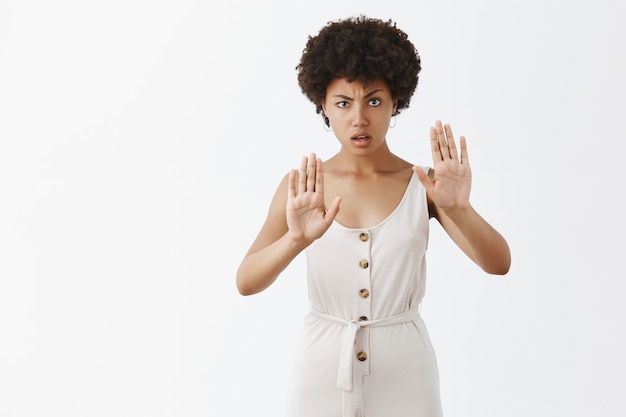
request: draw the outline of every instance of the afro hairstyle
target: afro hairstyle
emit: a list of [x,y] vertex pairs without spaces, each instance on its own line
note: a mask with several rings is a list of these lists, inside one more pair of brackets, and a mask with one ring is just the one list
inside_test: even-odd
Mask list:
[[391,95],[398,103],[395,115],[409,107],[410,100],[418,84],[418,75],[421,69],[421,60],[418,52],[404,31],[400,30],[392,20],[384,21],[380,19],[359,16],[337,21],[332,21],[322,28],[316,36],[309,36],[297,68],[299,86],[304,94],[316,107],[316,111],[323,116],[327,125],[330,123],[323,113],[322,104],[325,99],[327,87],[333,79],[344,78],[349,82],[357,81],[365,83],[383,79],[390,89]]

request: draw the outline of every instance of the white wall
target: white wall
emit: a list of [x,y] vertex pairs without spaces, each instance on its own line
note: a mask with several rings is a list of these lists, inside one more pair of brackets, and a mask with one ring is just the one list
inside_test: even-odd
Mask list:
[[623,253],[624,219],[624,111],[626,107],[624,3],[615,1],[426,1],[395,3],[375,1],[258,2],[243,0],[211,4],[199,0],[85,2],[64,0],[0,2],[0,416],[280,416],[294,343],[307,307],[303,258],[298,258],[269,290],[253,297],[239,297],[234,286],[235,270],[261,225],[279,179],[310,150],[327,159],[338,147],[298,88],[294,69],[308,35],[316,33],[327,21],[362,13],[396,20],[420,50],[424,69],[411,108],[403,113],[388,138],[393,151],[418,164],[429,164],[428,127],[439,117],[467,136],[474,177],[472,200],[477,209],[507,237],[513,252],[513,266],[507,278],[485,276],[460,253],[433,222],[429,256],[429,286],[422,311],[437,351],[446,416],[618,417],[626,413],[624,398],[626,359]]

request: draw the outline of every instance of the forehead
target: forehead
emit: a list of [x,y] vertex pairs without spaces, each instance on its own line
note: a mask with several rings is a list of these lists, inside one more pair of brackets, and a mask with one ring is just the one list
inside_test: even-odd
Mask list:
[[390,93],[387,84],[384,80],[376,80],[365,82],[365,83],[357,80],[349,81],[345,78],[335,78],[327,85],[327,96],[331,96],[334,94],[338,94],[347,95],[353,97],[355,96],[366,95],[373,91],[377,90],[383,93]]

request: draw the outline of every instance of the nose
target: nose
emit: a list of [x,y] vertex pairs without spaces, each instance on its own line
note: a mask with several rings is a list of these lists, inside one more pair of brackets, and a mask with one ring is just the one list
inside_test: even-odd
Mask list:
[[358,126],[364,126],[368,124],[367,116],[366,112],[367,108],[363,105],[359,104],[355,104],[353,107],[353,126],[357,127]]

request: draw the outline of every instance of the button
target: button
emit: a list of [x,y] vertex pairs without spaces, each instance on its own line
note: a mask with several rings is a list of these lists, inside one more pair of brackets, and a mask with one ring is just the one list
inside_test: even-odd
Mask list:
[[359,291],[359,295],[361,298],[365,298],[369,297],[369,291],[366,289],[362,289]]
[[360,316],[358,320],[359,322],[368,321],[368,317],[366,316]]
[[365,232],[361,232],[359,236],[360,240],[363,242],[367,242],[369,239],[369,234]]
[[365,259],[364,259],[359,262],[359,266],[364,269],[368,268],[369,264],[369,261]]
[[357,359],[360,361],[365,361],[367,359],[367,355],[366,353],[361,351],[356,354]]

